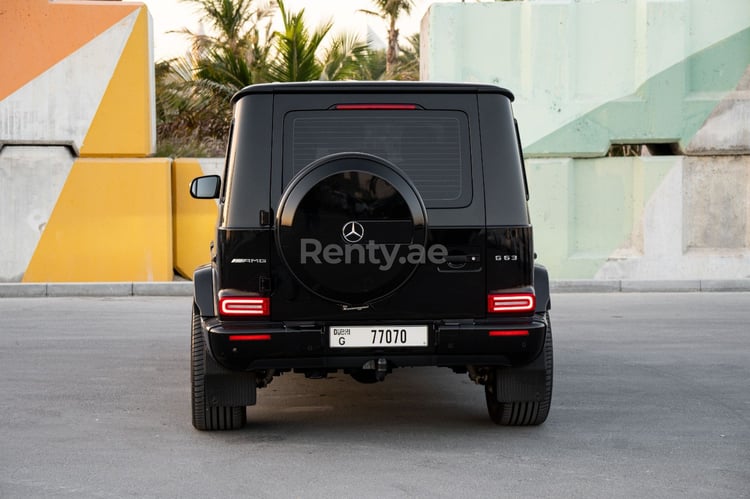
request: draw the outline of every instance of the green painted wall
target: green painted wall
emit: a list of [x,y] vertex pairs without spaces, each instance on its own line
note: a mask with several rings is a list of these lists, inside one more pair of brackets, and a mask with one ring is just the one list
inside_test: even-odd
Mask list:
[[556,279],[579,278],[592,278],[607,260],[614,256],[624,258],[637,256],[643,252],[643,234],[638,228],[646,205],[656,189],[670,171],[681,164],[682,157],[635,157],[629,158],[565,159],[539,159],[527,160],[526,165],[531,197],[529,203],[532,222],[535,228],[535,247],[540,259]]
[[750,63],[750,0],[620,0],[576,1],[570,0],[447,4],[432,4],[422,23],[422,79],[445,81],[471,81],[493,83],[511,89],[517,95],[515,110],[523,131],[524,145],[528,155],[546,157],[604,157],[611,142],[679,142],[684,148],[722,98],[735,88]]
[[735,88],[750,62],[750,27],[733,35],[685,59],[650,78],[629,95],[606,103],[563,126],[525,148],[526,156],[558,156],[565,154],[581,157],[593,157],[606,155],[611,143],[678,143],[681,150],[687,149],[689,143],[724,96]]
[[[510,2],[433,4],[422,21],[421,73],[424,80],[492,83],[511,89],[516,95],[515,107],[525,151],[531,195],[530,206],[539,261],[547,265],[553,278],[680,279],[750,277],[750,0],[530,0]],[[612,143],[677,143],[687,156],[605,158]]]

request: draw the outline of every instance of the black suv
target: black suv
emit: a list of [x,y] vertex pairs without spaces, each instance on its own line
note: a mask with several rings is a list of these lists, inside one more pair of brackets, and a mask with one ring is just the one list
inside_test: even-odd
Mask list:
[[246,406],[256,404],[256,389],[267,386],[276,376],[289,371],[320,379],[340,371],[363,383],[382,381],[394,368],[410,366],[445,366],[484,385],[490,418],[501,425],[538,425],[547,419],[552,391],[552,347],[548,277],[545,268],[536,264],[527,204],[528,192],[517,126],[511,109],[512,93],[491,85],[388,82],[317,82],[255,85],[243,89],[232,99],[234,115],[229,138],[224,177],[206,176],[195,179],[190,188],[194,198],[219,200],[219,216],[210,264],[198,268],[194,275],[191,372],[193,425],[200,430],[234,429],[246,424]]

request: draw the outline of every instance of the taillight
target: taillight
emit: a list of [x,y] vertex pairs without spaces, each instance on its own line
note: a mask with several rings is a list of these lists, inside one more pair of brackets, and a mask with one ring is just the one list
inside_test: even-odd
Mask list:
[[529,336],[529,330],[493,330],[489,332],[489,337],[510,337],[525,336]]
[[335,110],[416,110],[417,106],[414,104],[339,104],[335,106]]
[[229,338],[230,341],[267,341],[271,339],[271,334],[244,334],[242,335],[230,335]]
[[233,296],[231,297],[221,297],[219,301],[219,309],[220,315],[229,316],[267,316],[270,312],[270,299],[267,297],[239,297]]
[[493,313],[507,313],[530,312],[535,310],[535,295],[532,293],[518,293],[514,294],[492,294],[488,295],[488,312]]

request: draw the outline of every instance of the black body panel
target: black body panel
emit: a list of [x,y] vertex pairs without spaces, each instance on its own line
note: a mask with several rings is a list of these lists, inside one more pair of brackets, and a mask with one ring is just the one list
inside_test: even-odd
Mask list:
[[230,154],[225,182],[221,213],[220,227],[261,228],[260,211],[271,211],[269,192],[271,174],[271,145],[273,124],[270,120],[273,110],[273,97],[269,95],[256,95],[249,99],[235,103],[234,112],[235,116],[232,133],[229,142],[229,150]]
[[214,274],[214,269],[212,265],[207,264],[196,269],[193,276],[194,288],[194,302],[198,309],[200,315],[204,317],[211,317],[216,315],[215,305]]
[[[206,322],[212,353],[223,365],[236,370],[327,368],[333,369],[360,368],[365,362],[378,358],[386,358],[390,364],[396,367],[407,367],[432,365],[443,366],[482,365],[515,366],[527,364],[537,357],[544,343],[545,324],[530,318],[495,322],[481,321],[430,322],[429,345],[424,347],[378,348],[356,348],[338,349],[329,347],[327,326],[319,323],[297,324],[285,324],[276,322],[252,324],[228,324],[213,320]],[[521,337],[489,337],[489,330],[511,330],[520,328],[530,331],[529,335]],[[269,334],[271,338],[267,341],[231,341],[230,337],[242,334]]]
[[481,84],[430,82],[407,82],[391,81],[387,83],[381,82],[351,81],[339,81],[335,82],[279,83],[251,85],[241,90],[231,99],[234,104],[245,96],[269,94],[304,94],[308,95],[323,94],[332,94],[361,93],[384,94],[398,98],[398,94],[415,94],[438,93],[465,94],[499,94],[505,96],[510,102],[514,100],[513,94],[510,90],[493,85]]
[[551,304],[549,280],[547,269],[543,265],[536,264],[534,267],[534,285],[536,297],[536,313],[542,313],[551,309]]
[[[235,290],[245,294],[257,294],[271,296],[271,319],[280,321],[341,320],[481,318],[486,317],[486,299],[484,269],[485,253],[484,245],[485,233],[483,229],[473,228],[433,229],[429,231],[426,247],[442,243],[448,250],[448,262],[441,264],[424,264],[419,266],[409,280],[392,295],[363,310],[342,311],[340,304],[326,300],[312,293],[298,282],[281,260],[272,242],[274,233],[269,229],[237,230],[220,230],[218,250],[225,255],[225,264],[219,267],[219,288],[223,290]],[[507,288],[517,288],[531,286],[530,277],[502,276]],[[453,256],[475,257],[473,261],[452,263]],[[263,278],[269,278],[270,290],[262,290],[259,284]],[[347,275],[346,265],[342,264],[331,270]],[[507,277],[516,279],[510,282]]]
[[494,293],[509,289],[533,287],[534,283],[534,276],[533,272],[534,260],[532,237],[532,227],[498,227],[488,228],[486,237],[487,253],[487,293]]

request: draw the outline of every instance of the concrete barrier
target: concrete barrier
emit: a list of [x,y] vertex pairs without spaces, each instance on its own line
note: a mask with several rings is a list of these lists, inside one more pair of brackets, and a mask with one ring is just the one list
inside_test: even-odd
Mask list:
[[0,149],[0,222],[4,235],[0,244],[0,281],[21,281],[57,201],[58,196],[73,165],[74,159],[69,148],[60,146],[7,146]]
[[216,203],[209,200],[195,200],[189,194],[189,186],[193,178],[203,175],[222,174],[224,163],[223,158],[176,158],[172,164],[173,233],[174,263],[175,272],[186,278],[192,279],[192,275],[195,268],[210,261],[210,243],[214,238],[218,212]]
[[4,5],[0,23],[0,68],[0,144],[70,144],[76,154],[107,157],[118,156],[143,157],[153,153],[155,141],[152,40],[150,34],[150,17],[144,4],[118,2],[51,2],[47,0],[24,0]]
[[421,78],[439,81],[472,81],[498,84],[514,91],[517,98],[514,106],[521,125],[525,154],[536,157],[597,157],[606,155],[611,143],[675,143],[689,153],[700,152],[712,155],[750,152],[750,129],[747,73],[750,62],[750,3],[746,0],[724,0],[720,3],[697,0],[559,0],[485,3],[433,3],[422,21]]
[[0,153],[0,217],[6,241],[0,247],[0,281],[172,280],[171,202],[171,177],[169,160],[146,160],[154,152],[155,136],[153,62],[150,17],[144,4],[118,2],[51,2],[47,0],[11,1],[0,10]]
[[662,156],[652,157],[577,159],[567,158],[526,160],[531,194],[530,209],[535,231],[536,253],[555,279],[649,280],[698,279],[733,279],[750,278],[750,156]]
[[172,251],[172,216],[170,159],[97,159],[89,158],[76,160],[51,214],[23,277],[23,282],[69,282],[137,280],[148,281],[171,281],[173,276]]
[[[421,68],[423,80],[493,82],[516,92],[514,107],[524,144],[531,195],[530,205],[537,253],[553,279],[600,279],[606,282],[688,281],[693,288],[697,280],[750,278],[750,61],[750,1],[728,0],[718,3],[701,0],[560,0],[513,2],[432,4],[422,22]],[[654,151],[668,156],[605,157],[613,144],[656,144]]]

